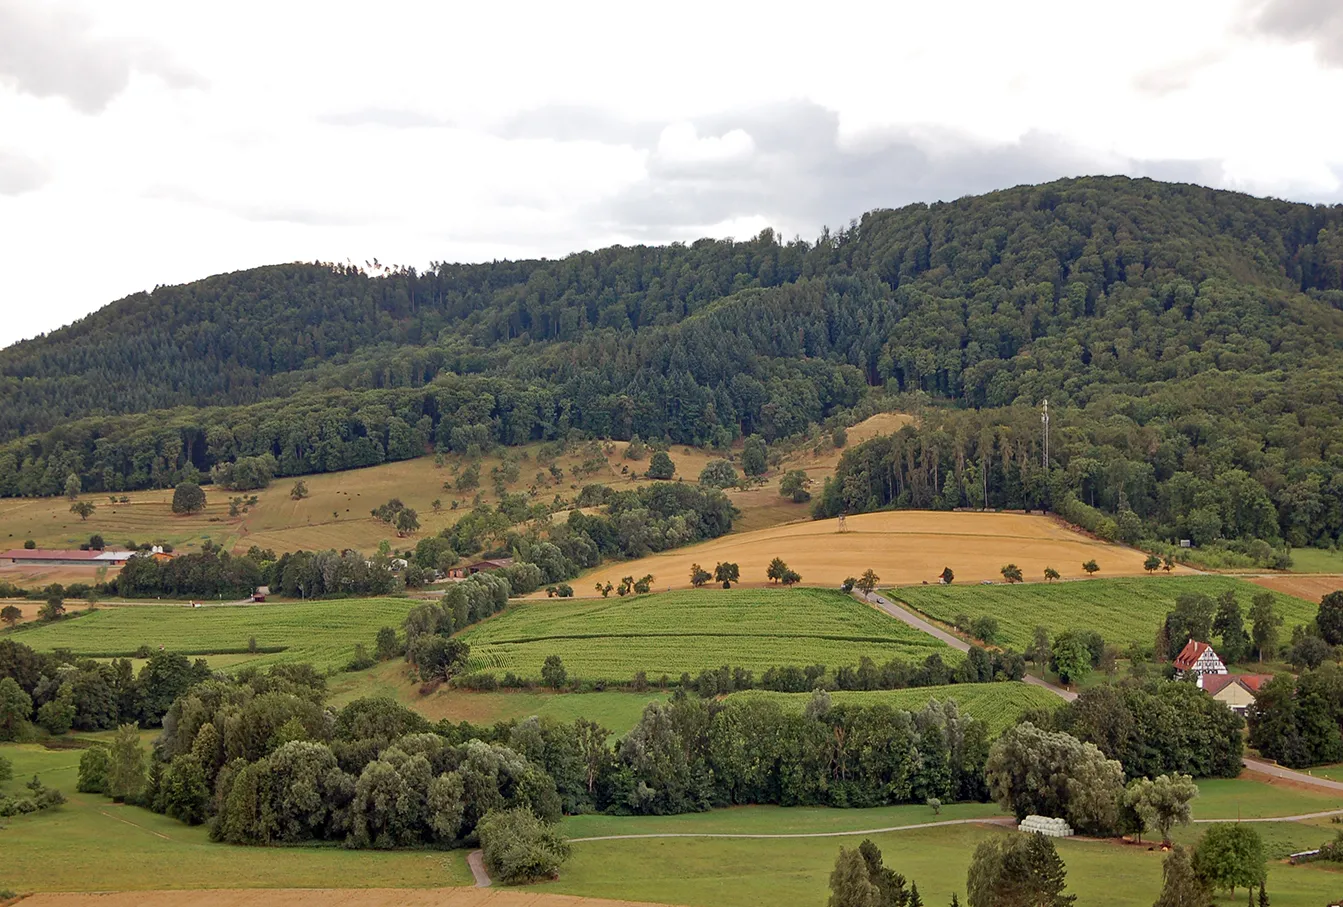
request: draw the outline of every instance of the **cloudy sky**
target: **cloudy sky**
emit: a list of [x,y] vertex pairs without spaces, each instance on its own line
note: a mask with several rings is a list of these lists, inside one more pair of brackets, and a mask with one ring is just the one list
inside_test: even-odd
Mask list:
[[0,346],[53,329],[128,293],[264,263],[313,259],[407,264],[560,254],[612,244],[753,235],[765,226],[810,238],[867,210],[1092,172],[1148,175],[1314,202],[1343,202],[1343,3],[1338,0],[1129,0],[1124,4],[1047,0],[794,4],[786,2],[576,3],[328,3],[0,0]]

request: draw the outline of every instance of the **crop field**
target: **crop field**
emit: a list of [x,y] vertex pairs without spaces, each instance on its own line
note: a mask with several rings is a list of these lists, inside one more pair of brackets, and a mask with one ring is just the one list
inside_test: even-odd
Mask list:
[[[993,737],[1015,724],[1021,715],[1040,709],[1055,709],[1064,704],[1057,695],[1043,688],[1019,682],[997,683],[962,684],[884,691],[838,691],[830,693],[832,705],[882,705],[909,711],[919,711],[930,701],[955,701],[962,713],[983,721]],[[783,707],[801,711],[812,695],[752,690],[733,694],[731,698],[769,699],[780,703]]]
[[[1123,646],[1135,642],[1150,646],[1161,622],[1181,593],[1199,593],[1214,597],[1228,589],[1236,591],[1245,612],[1258,588],[1244,581],[1224,576],[1154,576],[1069,582],[982,586],[911,586],[891,590],[888,595],[937,620],[950,624],[961,614],[973,618],[990,614],[1000,623],[996,643],[1022,651],[1031,643],[1035,626],[1044,625],[1052,634],[1069,629],[1097,630],[1106,641]],[[1307,601],[1275,592],[1275,608],[1284,621],[1284,638],[1288,637],[1293,626],[1313,620],[1316,607]]]
[[[78,655],[105,657],[133,653],[142,646],[189,654],[227,656],[228,667],[289,662],[310,662],[319,670],[341,670],[352,658],[355,644],[362,643],[371,650],[378,629],[384,626],[399,627],[414,602],[408,599],[378,598],[244,606],[120,606],[104,607],[74,619],[19,630],[13,637],[42,652],[66,647]],[[260,651],[254,654],[247,651],[252,638]]]
[[471,668],[536,678],[547,655],[560,655],[571,678],[590,680],[628,680],[639,670],[646,671],[651,682],[664,673],[672,677],[725,665],[745,667],[758,672],[773,666],[823,664],[833,667],[856,663],[863,654],[881,663],[896,657],[918,662],[936,651],[950,664],[959,660],[960,654],[941,643],[837,591],[809,589],[773,590],[704,590],[559,603],[526,602],[461,634],[471,646]]
[[1104,575],[1140,575],[1145,554],[1132,549],[1097,541],[1072,531],[1052,518],[1016,513],[894,511],[848,516],[844,533],[839,532],[837,520],[796,522],[752,532],[730,534],[721,538],[627,562],[599,566],[572,583],[579,595],[592,595],[595,582],[619,583],[622,576],[653,575],[655,589],[689,588],[690,565],[698,563],[710,571],[721,561],[739,563],[742,585],[766,586],[766,567],[777,556],[802,575],[805,585],[836,587],[845,579],[872,567],[886,585],[934,583],[944,567],[951,567],[959,583],[1001,579],[1000,567],[1015,562],[1030,580],[1042,577],[1045,566],[1053,566],[1065,577],[1083,577],[1082,562],[1097,559]]
[[1249,578],[1252,583],[1277,592],[1314,602],[1318,601],[1331,592],[1343,589],[1343,574],[1282,574],[1271,576],[1260,576]]

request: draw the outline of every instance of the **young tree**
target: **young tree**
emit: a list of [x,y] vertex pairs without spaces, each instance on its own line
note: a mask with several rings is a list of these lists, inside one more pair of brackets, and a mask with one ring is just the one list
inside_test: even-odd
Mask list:
[[1195,872],[1190,850],[1177,845],[1170,850],[1163,863],[1163,887],[1154,907],[1212,907],[1212,898],[1208,886]]
[[1251,623],[1251,638],[1258,660],[1262,663],[1265,651],[1269,653],[1271,657],[1277,653],[1279,632],[1278,628],[1283,622],[1281,617],[1274,612],[1272,593],[1265,590],[1254,595],[1249,615]]
[[871,568],[867,568],[856,583],[856,587],[866,595],[870,594],[877,588],[880,578]]
[[828,907],[880,907],[879,891],[869,878],[868,866],[859,850],[851,850],[841,847],[829,880],[831,894],[828,903]]
[[943,571],[939,574],[939,578],[942,584],[947,585],[951,585],[954,580],[954,572],[950,567],[944,566]]
[[1253,886],[1266,880],[1266,861],[1262,839],[1251,826],[1240,823],[1220,823],[1211,826],[1197,845],[1193,858],[1193,866],[1196,873],[1212,888],[1229,890],[1234,898],[1236,888]]
[[96,505],[89,501],[80,500],[74,502],[70,507],[70,512],[80,517],[81,521],[85,521],[96,511]]
[[1153,573],[1163,565],[1161,559],[1157,554],[1153,553],[1147,556],[1144,562],[1143,566],[1145,570],[1149,575]]
[[1049,632],[1046,627],[1039,625],[1034,629],[1032,645],[1026,654],[1037,667],[1041,667],[1049,663],[1052,657]]
[[145,756],[140,744],[138,726],[131,724],[123,724],[118,728],[109,751],[107,794],[119,802],[138,797],[145,785]]
[[1162,568],[1167,574],[1173,571],[1175,564],[1174,558],[1169,554],[1162,557]]
[[1169,844],[1171,827],[1176,824],[1187,825],[1191,820],[1191,802],[1198,794],[1198,788],[1190,775],[1178,774],[1162,774],[1155,779],[1136,778],[1130,782],[1125,791],[1125,802],[1140,818],[1144,829],[1153,829],[1161,834],[1163,843]]
[[774,557],[767,568],[767,577],[771,582],[776,582],[782,579],[785,574],[790,570],[787,565],[780,557]]
[[790,568],[785,570],[780,578],[782,585],[790,587],[800,582],[802,578],[800,573]]
[[82,490],[81,482],[78,475],[72,473],[67,477],[64,487],[64,493],[67,499],[74,500],[79,497]]
[[654,577],[652,574],[647,574],[632,582],[632,591],[636,594],[647,594],[651,591],[651,587]]
[[700,588],[713,578],[711,574],[705,570],[697,562],[691,565],[690,576],[690,581],[693,587]]
[[1063,894],[1066,884],[1066,869],[1052,841],[1041,834],[1016,834],[984,840],[976,848],[967,875],[967,907],[1068,907],[1076,902],[1076,895]]
[[615,587],[609,581],[604,584],[600,582],[596,583],[595,588],[600,593],[603,598],[608,598]]
[[175,486],[171,509],[173,513],[187,515],[197,513],[205,509],[206,503],[206,497],[204,492],[198,484],[191,482],[182,482]]
[[1021,568],[1014,564],[1009,564],[1002,567],[1000,571],[1005,581],[1010,584],[1022,582],[1024,578]]
[[730,562],[719,562],[716,566],[714,572],[714,577],[715,581],[722,583],[724,589],[730,588],[732,583],[739,581],[740,570],[738,564]]
[[794,503],[805,503],[811,499],[810,489],[812,481],[803,470],[799,469],[786,472],[780,484],[780,495],[791,498]]
[[443,508],[442,500],[436,497],[431,503],[431,509],[436,514],[440,513]]
[[1082,563],[1082,569],[1090,576],[1095,574],[1100,569],[1096,560],[1092,559]]
[[419,530],[420,526],[417,513],[414,509],[408,508],[403,508],[395,515],[395,527],[400,538],[414,533]]
[[670,480],[675,474],[675,466],[667,452],[659,450],[655,452],[650,459],[646,476],[651,479]]
[[301,500],[309,496],[309,489],[304,480],[300,478],[294,484],[291,489],[290,494],[291,499],[295,501]]
[[22,619],[22,610],[15,605],[9,604],[3,607],[0,611],[0,620],[9,625],[10,629],[13,629],[17,622]]
[[1043,573],[1044,578],[1047,582],[1051,582],[1061,578],[1061,573],[1051,566],[1046,566]]
[[559,656],[553,654],[546,657],[541,670],[541,679],[545,684],[553,689],[557,690],[564,686],[567,680],[567,672]]

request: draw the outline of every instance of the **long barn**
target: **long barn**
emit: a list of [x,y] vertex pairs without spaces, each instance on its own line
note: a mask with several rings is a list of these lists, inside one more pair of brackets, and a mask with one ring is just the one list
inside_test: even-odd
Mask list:
[[24,566],[84,566],[123,565],[136,552],[126,551],[94,551],[50,549],[14,549],[0,554],[0,564],[6,564]]

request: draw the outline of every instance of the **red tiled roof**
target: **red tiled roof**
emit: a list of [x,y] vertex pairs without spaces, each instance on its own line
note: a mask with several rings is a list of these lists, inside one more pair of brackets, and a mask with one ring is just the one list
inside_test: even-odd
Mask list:
[[0,554],[0,559],[27,559],[32,560],[51,559],[70,560],[74,559],[83,560],[93,560],[104,552],[99,551],[36,549],[15,549]]
[[1273,675],[1246,674],[1244,675],[1236,675],[1240,681],[1254,693],[1258,693],[1264,684],[1271,680]]
[[1204,652],[1210,648],[1208,643],[1195,641],[1191,639],[1182,650],[1174,661],[1175,667],[1180,670],[1188,670],[1192,668]]
[[1215,675],[1205,675],[1202,679],[1202,687],[1205,691],[1214,696],[1233,683],[1238,683],[1253,694],[1258,694],[1263,684],[1272,679],[1272,675],[1246,674],[1242,675],[1230,674],[1217,674]]

